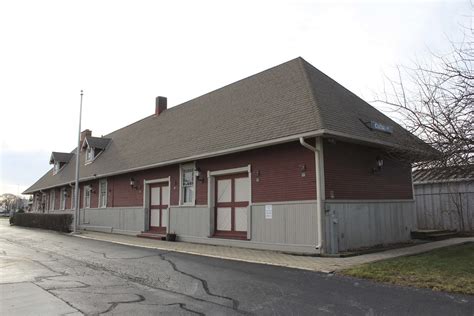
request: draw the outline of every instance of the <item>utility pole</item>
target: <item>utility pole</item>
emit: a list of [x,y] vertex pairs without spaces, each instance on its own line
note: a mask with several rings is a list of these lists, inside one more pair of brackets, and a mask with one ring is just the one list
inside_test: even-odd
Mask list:
[[80,97],[80,102],[79,121],[78,138],[76,152],[76,166],[75,189],[75,206],[74,221],[74,225],[73,232],[76,233],[78,232],[79,218],[80,214],[79,203],[79,168],[80,164],[79,163],[81,140],[81,128],[82,112],[83,90],[81,90]]

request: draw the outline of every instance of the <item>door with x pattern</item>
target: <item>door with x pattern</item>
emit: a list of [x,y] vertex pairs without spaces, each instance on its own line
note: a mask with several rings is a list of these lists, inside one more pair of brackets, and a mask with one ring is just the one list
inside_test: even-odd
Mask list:
[[215,237],[222,237],[242,239],[246,239],[247,237],[248,224],[247,224],[249,200],[250,200],[250,184],[248,174],[244,173],[245,174],[237,174],[215,177]]
[[159,183],[153,184],[149,186],[150,194],[150,203],[149,208],[150,212],[149,217],[149,230],[156,233],[165,234],[168,222],[169,200],[169,186],[167,182]]

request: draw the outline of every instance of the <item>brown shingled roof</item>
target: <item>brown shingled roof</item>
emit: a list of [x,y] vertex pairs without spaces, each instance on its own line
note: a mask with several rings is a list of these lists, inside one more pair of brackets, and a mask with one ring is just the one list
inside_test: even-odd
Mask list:
[[[409,139],[418,141],[423,149],[430,150],[427,146],[380,112],[302,59],[297,58],[231,84],[166,110],[157,117],[153,115],[104,136],[111,140],[107,148],[94,162],[87,165],[81,165],[80,174],[81,180],[121,173],[227,153],[249,149],[253,146],[296,140],[301,136],[332,135],[379,145],[394,147],[401,146]],[[23,193],[27,194],[38,190],[74,182],[75,156],[60,173],[53,177],[49,171]],[[375,121],[393,127],[393,133],[389,134],[368,129],[361,121]]]

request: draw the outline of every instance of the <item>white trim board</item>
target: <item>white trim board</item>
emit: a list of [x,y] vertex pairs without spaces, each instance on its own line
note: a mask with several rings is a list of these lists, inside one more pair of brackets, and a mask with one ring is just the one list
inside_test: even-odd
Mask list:
[[249,174],[251,171],[251,165],[247,165],[249,166],[243,167],[228,169],[213,171],[209,171],[208,174],[210,176],[215,176],[226,175],[231,174],[248,172]]

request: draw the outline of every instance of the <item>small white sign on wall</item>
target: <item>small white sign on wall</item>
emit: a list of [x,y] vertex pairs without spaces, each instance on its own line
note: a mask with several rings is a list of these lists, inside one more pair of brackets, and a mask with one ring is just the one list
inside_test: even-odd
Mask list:
[[272,205],[265,205],[265,219],[272,219]]

